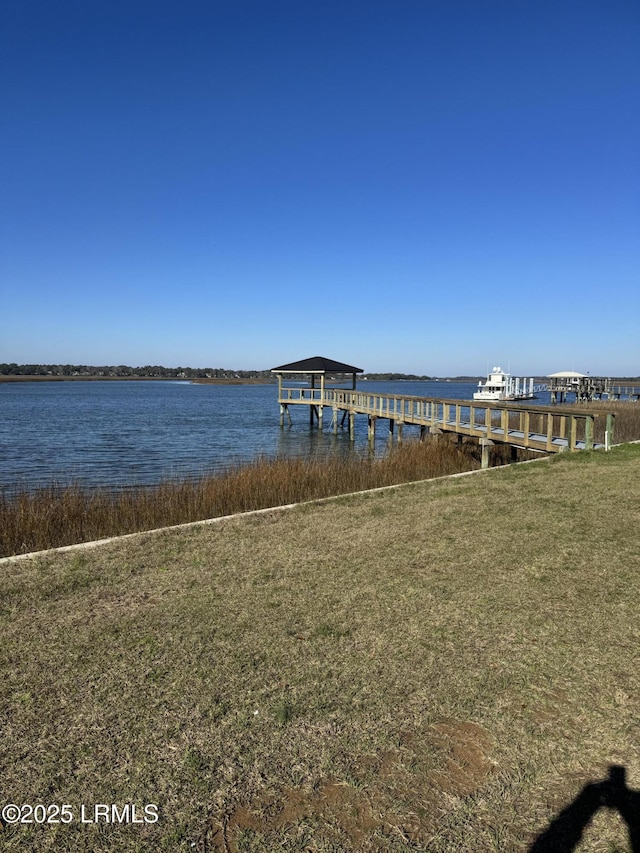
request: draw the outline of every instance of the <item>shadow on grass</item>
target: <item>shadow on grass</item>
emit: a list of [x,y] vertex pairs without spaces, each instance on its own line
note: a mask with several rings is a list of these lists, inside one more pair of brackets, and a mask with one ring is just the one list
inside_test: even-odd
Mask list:
[[616,809],[627,824],[631,853],[640,853],[640,792],[629,789],[626,783],[626,769],[622,766],[611,765],[608,778],[599,782],[587,784],[569,806],[562,811],[538,837],[529,849],[529,853],[568,853],[575,850],[581,840],[583,832],[600,808]]

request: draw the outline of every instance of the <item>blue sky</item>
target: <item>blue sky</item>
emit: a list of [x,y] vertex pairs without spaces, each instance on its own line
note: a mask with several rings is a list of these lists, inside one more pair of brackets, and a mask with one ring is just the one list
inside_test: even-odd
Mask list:
[[3,0],[0,10],[1,49],[0,210],[1,267],[0,361],[102,364],[159,364],[261,369],[320,353],[367,369],[450,375],[483,373],[494,364],[509,364],[514,373],[541,374],[571,368],[597,375],[640,374],[640,6],[635,0],[325,0]]

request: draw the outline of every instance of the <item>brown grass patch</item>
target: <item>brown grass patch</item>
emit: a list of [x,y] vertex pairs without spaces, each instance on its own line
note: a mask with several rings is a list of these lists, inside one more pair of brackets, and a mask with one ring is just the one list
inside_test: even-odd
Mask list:
[[399,748],[380,750],[371,755],[353,757],[348,780],[328,779],[319,781],[313,789],[285,787],[267,797],[259,795],[248,805],[238,806],[215,824],[212,836],[213,849],[225,853],[240,853],[243,835],[249,832],[264,838],[276,833],[286,833],[303,819],[309,821],[320,820],[334,824],[337,836],[348,840],[350,851],[370,850],[374,836],[389,836],[415,844],[426,844],[437,829],[437,822],[434,817],[443,793],[459,797],[470,796],[482,786],[494,766],[489,757],[492,747],[488,736],[481,726],[470,721],[444,720],[434,723],[423,732],[415,731],[401,733]]

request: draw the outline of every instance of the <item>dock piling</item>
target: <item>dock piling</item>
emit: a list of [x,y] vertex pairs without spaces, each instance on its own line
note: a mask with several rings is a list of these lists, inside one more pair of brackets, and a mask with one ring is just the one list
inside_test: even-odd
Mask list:
[[494,442],[492,440],[485,438],[480,438],[479,442],[481,447],[481,469],[486,469],[489,467],[490,451],[490,447],[494,446]]

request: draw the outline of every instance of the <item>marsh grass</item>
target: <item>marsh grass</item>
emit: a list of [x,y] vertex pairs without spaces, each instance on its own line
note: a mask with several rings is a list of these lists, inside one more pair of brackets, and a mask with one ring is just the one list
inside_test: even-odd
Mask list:
[[[404,482],[425,479],[478,468],[478,452],[471,442],[458,446],[448,441],[426,442],[406,441],[381,458],[352,455],[346,458],[312,459],[296,458],[258,459],[251,463],[232,467],[222,474],[191,480],[164,482],[156,486],[123,490],[85,489],[78,486],[55,486],[0,497],[0,556],[30,552],[167,526]],[[500,458],[500,450],[495,450],[496,463]]]
[[[614,443],[621,443],[640,440],[640,402],[628,401],[604,401],[594,401],[587,404],[587,408],[603,412],[612,412],[615,414]],[[595,441],[604,442],[605,417],[596,418],[595,429]]]
[[[55,553],[4,566],[0,616],[1,785],[4,802],[71,803],[77,815],[79,803],[158,803],[160,820],[151,825],[13,825],[0,829],[3,849],[18,853],[194,853],[522,853],[589,781],[605,778],[608,764],[625,765],[630,789],[640,789],[640,560],[637,544],[637,515],[640,498],[640,446],[628,446],[605,453],[562,454],[534,465],[504,467],[471,477],[425,482],[202,527],[149,534],[82,552]],[[579,853],[630,850],[619,815],[602,809],[584,834]]]

